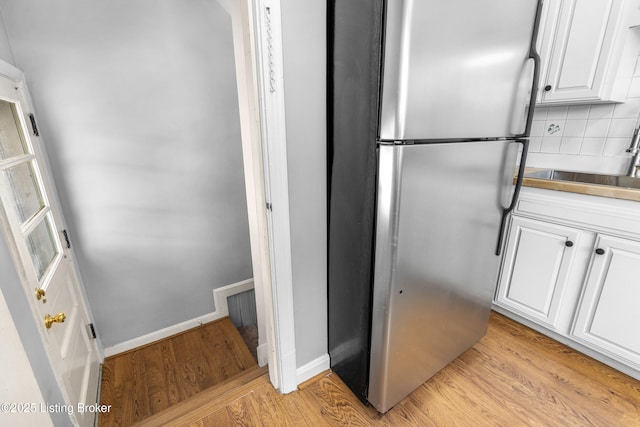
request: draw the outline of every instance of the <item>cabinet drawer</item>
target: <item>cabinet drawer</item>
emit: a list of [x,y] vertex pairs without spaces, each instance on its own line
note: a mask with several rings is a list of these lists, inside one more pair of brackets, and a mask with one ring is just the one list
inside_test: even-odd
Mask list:
[[587,230],[600,231],[623,237],[634,237],[640,239],[640,202],[631,201],[534,188],[525,187],[521,190],[521,195],[515,209],[516,214],[529,217],[534,217]]

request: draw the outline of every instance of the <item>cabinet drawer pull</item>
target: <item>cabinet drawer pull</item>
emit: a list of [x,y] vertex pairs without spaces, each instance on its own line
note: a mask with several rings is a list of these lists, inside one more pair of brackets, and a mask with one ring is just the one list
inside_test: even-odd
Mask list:
[[596,254],[599,255],[603,255],[605,252],[605,250],[601,248],[597,248],[595,251]]
[[567,247],[571,247],[575,244],[571,241],[569,240],[565,242],[565,246]]

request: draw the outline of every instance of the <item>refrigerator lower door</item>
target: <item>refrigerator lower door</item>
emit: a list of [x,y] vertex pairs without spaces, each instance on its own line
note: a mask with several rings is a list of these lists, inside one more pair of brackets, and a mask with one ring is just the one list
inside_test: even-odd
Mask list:
[[518,145],[507,141],[491,141],[397,146],[384,145],[379,148],[379,172],[370,367],[368,401],[380,411],[384,413],[479,340],[486,333],[490,308],[498,274],[499,258],[494,254],[503,207],[509,203]]

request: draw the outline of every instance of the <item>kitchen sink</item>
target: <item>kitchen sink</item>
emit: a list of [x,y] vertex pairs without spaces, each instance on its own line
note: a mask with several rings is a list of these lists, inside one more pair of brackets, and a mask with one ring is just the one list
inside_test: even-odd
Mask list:
[[626,188],[640,189],[640,177],[631,177],[623,175],[612,175],[598,174],[548,169],[525,174],[525,178],[532,178],[558,181],[573,182]]

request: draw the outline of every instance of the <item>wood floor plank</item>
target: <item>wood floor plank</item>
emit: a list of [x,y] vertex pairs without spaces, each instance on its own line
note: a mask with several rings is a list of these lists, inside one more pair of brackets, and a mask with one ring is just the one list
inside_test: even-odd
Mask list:
[[459,383],[461,388],[465,390],[480,406],[485,414],[490,413],[495,425],[514,425],[512,424],[527,425],[533,423],[533,415],[538,411],[532,407],[534,396],[531,390],[520,383],[504,369],[504,365],[494,365],[492,359],[484,360],[474,347],[449,366],[443,375],[456,375],[452,380]]
[[280,403],[284,411],[286,411],[292,421],[293,425],[303,427],[319,427],[328,426],[325,420],[320,416],[319,412],[312,411],[307,405],[301,392],[294,392],[280,398]]
[[452,364],[431,382],[427,382],[422,388],[427,393],[448,402],[446,407],[439,402],[434,406],[447,408],[440,414],[446,416],[455,411],[460,423],[468,424],[477,419],[489,420],[494,426],[505,425],[504,419],[508,419],[510,424],[517,420],[525,424],[513,407],[504,408],[495,404],[500,399],[492,400],[497,395],[487,396],[467,377],[474,377],[478,374],[468,372],[462,376],[456,372],[456,365]]
[[174,351],[176,355],[178,372],[181,373],[181,378],[186,391],[187,398],[215,384],[212,375],[217,375],[208,371],[210,368],[201,348],[201,344],[198,330],[191,334],[186,334],[176,337],[172,340],[174,344]]
[[[492,312],[491,321],[494,327],[489,330],[488,335],[492,341],[501,342],[508,342],[514,345],[529,344],[529,351],[540,348],[546,350],[545,359],[568,367],[582,374],[586,377],[595,379],[621,397],[640,395],[640,382],[592,358],[574,350],[567,346],[520,324],[498,313]],[[494,338],[493,334],[499,335]]]
[[243,374],[209,390],[204,391],[160,413],[142,420],[137,426],[180,426],[196,422],[225,407],[231,402],[241,398],[256,389],[264,385],[270,384],[266,368],[255,367],[248,370]]
[[241,426],[259,426],[258,419],[255,418],[253,413],[248,412],[248,409],[245,403],[242,400],[238,399],[237,400],[230,402],[226,407],[233,426],[234,425]]
[[280,397],[270,384],[265,384],[264,386],[256,390],[250,395],[245,396],[239,400],[243,402],[252,416],[251,418],[257,420],[257,425],[267,427],[291,427],[295,426],[288,414],[280,403]]
[[[574,413],[574,417],[584,417],[583,423],[599,423],[602,417],[609,419],[620,419],[626,414],[635,414],[640,421],[640,410],[637,399],[640,394],[632,384],[638,382],[584,355],[560,358],[556,355],[576,352],[546,337],[535,334],[535,346],[531,346],[531,341],[513,340],[513,336],[504,330],[496,329],[476,347],[477,352],[486,350],[510,355],[509,360],[517,364],[512,369],[522,372],[529,378],[535,378],[538,382],[537,396],[542,400],[570,408],[575,407],[574,397],[579,398],[586,408],[578,413]],[[585,364],[598,366],[595,370],[587,371],[582,368]],[[550,349],[544,353],[550,357],[540,357],[540,352],[546,348]],[[630,401],[626,397],[636,395],[635,401]],[[572,413],[571,408],[562,413]],[[612,381],[616,376],[619,381]]]
[[[113,402],[104,401],[101,397],[103,404],[112,405],[112,411],[104,414],[112,417],[108,420],[105,420],[105,425],[124,426],[128,426],[145,417],[149,412],[149,406],[144,363],[140,352],[131,352],[120,358],[113,360],[114,386],[114,392],[111,393],[114,398]],[[100,417],[98,421],[103,421]]]
[[[539,423],[545,417],[544,409],[538,405],[540,389],[536,383],[519,383],[517,378],[512,377],[500,367],[494,366],[478,357],[469,363],[466,357],[462,357],[442,372],[443,376],[448,377],[463,390],[465,390],[465,399],[472,399],[477,406],[470,415],[489,420],[495,425],[511,426],[515,422],[521,425],[562,425],[562,421]],[[473,349],[469,352],[474,356],[479,356]],[[496,405],[499,401],[502,405]]]
[[[106,360],[102,367],[101,384],[100,404],[105,404],[102,402],[113,402],[116,400],[116,396],[119,392],[115,383],[115,373],[113,363],[107,363]],[[114,426],[115,424],[113,412],[109,411],[110,412],[101,413],[97,414],[98,422],[102,425]]]
[[[210,328],[202,329],[200,338],[203,345],[202,352],[210,367],[212,372],[218,372],[221,376],[215,379],[218,382],[223,381],[251,367],[257,366],[257,364],[236,328],[229,322],[220,322],[217,329]],[[216,357],[222,353],[230,355],[224,358]]]
[[208,328],[201,328],[198,332],[198,339],[201,344],[200,352],[202,353],[209,368],[212,373],[214,382],[221,382],[243,370],[242,368],[238,367],[235,361],[235,355],[231,352],[229,344],[227,342],[227,338],[223,332],[220,321]]
[[313,398],[313,394],[309,392],[308,388],[324,377],[332,373],[328,371],[315,377],[311,380],[299,386],[299,391],[285,395],[282,400],[282,404],[284,408],[291,413],[295,414],[295,417],[304,421],[300,426],[319,427],[331,427],[330,422],[323,415],[323,407]]
[[178,381],[177,370],[177,362],[172,342],[163,342],[160,346],[162,357],[162,364],[167,390],[167,399],[169,406],[173,405],[185,399],[186,395],[181,383]]
[[190,427],[226,427],[234,425],[233,419],[232,418],[227,407],[221,408],[204,418],[192,423],[184,424]]
[[[106,359],[103,368],[101,388],[101,403],[113,407],[109,413],[100,414],[98,418],[99,426],[130,426],[181,402],[205,390],[228,381],[251,366],[257,366],[239,333],[233,334],[234,327],[229,318],[224,318],[199,327]],[[251,360],[251,364],[247,363],[246,353]],[[236,360],[241,354],[241,361]]]
[[[423,411],[428,418],[434,421],[435,425],[448,425],[457,426],[472,425],[474,421],[480,418],[476,412],[476,402],[472,399],[470,400],[464,391],[456,383],[451,381],[449,376],[439,373],[426,383],[421,386],[412,393],[409,397],[413,404],[422,411]],[[394,411],[394,407],[390,411]]]
[[325,419],[332,425],[367,426],[372,425],[372,421],[366,412],[366,407],[351,393],[345,393],[345,390],[338,384],[332,380],[332,376],[328,376],[319,380],[304,390],[305,394],[316,401],[321,408],[320,412]]
[[221,330],[227,339],[226,343],[233,354],[235,356],[233,361],[237,364],[238,368],[242,370],[257,364],[251,353],[243,340],[237,329],[229,322],[221,322],[220,325]]
[[165,380],[165,375],[163,363],[163,352],[161,346],[146,347],[142,352],[145,370],[145,376],[150,413],[152,414],[157,413],[165,409],[169,406],[169,402],[167,390],[167,383]]
[[[542,361],[537,362],[543,366],[537,367],[534,362],[528,359],[517,360],[517,355],[514,360],[505,364],[497,365],[488,357],[481,361],[483,366],[476,369],[479,375],[493,374],[498,381],[494,381],[490,384],[496,392],[500,390],[503,400],[509,403],[511,411],[529,417],[528,423],[535,421],[548,424],[553,422],[547,417],[549,412],[557,413],[553,425],[572,425],[576,424],[589,425],[586,420],[579,419],[584,416],[584,412],[575,412],[570,398],[572,391],[571,383],[564,378],[567,372],[559,371],[550,366],[544,366]],[[478,345],[474,350],[479,352],[482,346]],[[550,371],[554,371],[551,375],[547,374]],[[609,413],[610,418],[613,413]]]
[[383,425],[394,426],[405,426],[409,427],[411,426],[434,427],[438,425],[414,404],[415,403],[407,397],[389,412],[381,417],[386,423]]
[[[328,371],[300,385],[298,391],[282,396],[271,386],[266,370],[261,371],[260,376],[227,391],[221,396],[211,399],[203,393],[173,407],[184,412],[171,413],[171,408],[144,421],[139,425],[152,426],[313,426],[382,426],[386,427],[407,426],[466,426],[481,427],[544,426],[607,426],[640,427],[640,382],[510,320],[498,314],[492,314],[488,333],[483,339],[383,415],[370,406],[362,404],[335,373]],[[105,396],[116,401],[125,392],[123,383],[106,368],[105,373],[111,389]],[[125,425],[130,419],[123,419],[111,425]],[[135,365],[140,363],[130,359],[126,363]],[[171,376],[164,370],[165,381]],[[206,361],[210,366],[218,362]]]

